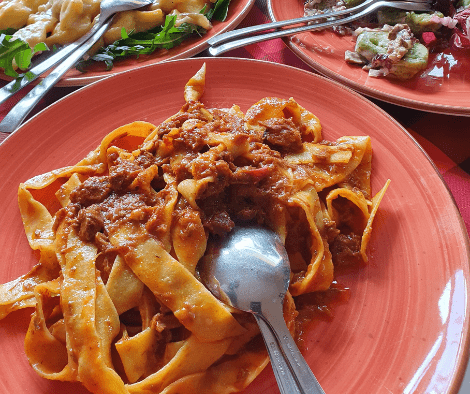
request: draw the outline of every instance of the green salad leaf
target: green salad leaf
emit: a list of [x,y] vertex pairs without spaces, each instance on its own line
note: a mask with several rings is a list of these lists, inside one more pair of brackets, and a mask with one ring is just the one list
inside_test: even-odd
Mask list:
[[21,70],[27,70],[31,63],[32,56],[37,52],[49,50],[48,49],[47,45],[43,43],[38,43],[32,50],[27,43],[19,39],[13,39],[14,29],[0,30],[0,68],[3,68],[5,74],[11,77],[16,78],[23,75],[18,73],[15,69],[14,64]]
[[213,8],[206,13],[206,17],[210,20],[225,21],[226,17],[227,17],[230,1],[231,0],[218,0],[215,4]]
[[[148,55],[159,49],[170,49],[177,46],[182,42],[192,36],[197,35],[201,36],[205,34],[206,30],[199,26],[192,24],[184,23],[179,26],[175,26],[177,15],[167,15],[163,26],[158,26],[146,32],[132,33],[127,33],[123,28],[121,32],[121,39],[101,49],[88,59],[80,61],[77,65],[77,69],[81,71],[85,71],[86,67],[92,63],[97,62],[104,62],[107,70],[112,69],[115,60],[126,58],[130,56]],[[206,12],[205,8],[201,11],[209,21],[213,20],[224,21],[227,17],[230,0],[218,0],[212,8]]]
[[166,17],[164,26],[158,26],[146,32],[132,33],[128,34],[123,27],[121,34],[121,39],[101,49],[88,59],[80,61],[77,65],[77,69],[84,71],[89,64],[96,62],[104,62],[107,70],[112,69],[114,61],[118,59],[133,56],[145,55],[153,53],[156,49],[170,49],[180,44],[180,43],[194,34],[202,35],[205,30],[196,25],[185,23],[177,27],[175,25],[176,19],[176,15]]
[[[90,64],[96,62],[104,62],[108,71],[112,68],[115,60],[133,56],[152,54],[156,49],[170,49],[178,45],[187,38],[196,35],[202,36],[207,30],[193,24],[185,23],[175,27],[176,15],[166,17],[164,26],[158,26],[148,31],[137,33],[121,31],[121,39],[101,49],[88,59],[80,61],[75,67],[82,72]],[[14,64],[21,70],[27,70],[31,63],[31,58],[36,52],[49,50],[45,43],[39,43],[32,50],[27,43],[19,39],[12,39],[14,28],[0,31],[0,67],[6,75],[16,78],[24,76],[28,78],[28,73],[20,74],[15,70]],[[210,20],[224,21],[227,17],[230,0],[218,0],[208,12],[205,7],[201,12]]]

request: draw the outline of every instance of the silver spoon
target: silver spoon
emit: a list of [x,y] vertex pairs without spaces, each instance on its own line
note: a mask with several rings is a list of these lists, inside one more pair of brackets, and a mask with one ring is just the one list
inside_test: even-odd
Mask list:
[[288,257],[284,247],[278,236],[272,231],[257,227],[237,227],[218,244],[213,245],[209,253],[201,262],[199,267],[201,279],[212,293],[224,302],[238,309],[250,312],[254,315],[264,339],[279,388],[282,394],[325,394],[296,345],[285,323],[283,313],[283,303],[290,279],[290,267]]
[[0,91],[0,103],[4,101],[23,87],[53,66],[63,60],[63,62],[11,109],[0,124],[0,132],[11,133],[17,129],[32,109],[69,69],[77,63],[89,49],[93,46],[109,27],[115,14],[119,12],[135,9],[151,4],[154,0],[102,0],[100,6],[100,12],[97,23],[93,27],[87,34],[75,42],[65,47],[54,55],[30,70],[34,78],[23,78],[19,83],[12,81]]

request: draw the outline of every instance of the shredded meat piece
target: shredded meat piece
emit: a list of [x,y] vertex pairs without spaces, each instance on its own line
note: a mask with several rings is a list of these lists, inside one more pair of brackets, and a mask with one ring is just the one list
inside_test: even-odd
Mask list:
[[155,159],[151,152],[145,151],[147,150],[142,150],[136,158],[134,162],[143,168],[147,168],[154,164],[155,160]]
[[256,168],[249,166],[243,167],[237,167],[232,175],[232,183],[241,184],[253,185],[270,176],[273,171],[272,167],[266,167]]
[[335,222],[325,218],[324,217],[323,221],[326,237],[328,241],[328,243],[330,243],[338,236],[340,232],[337,228]]
[[183,123],[182,128],[177,136],[172,140],[173,146],[177,149],[199,151],[206,145],[207,132],[205,129],[197,127],[197,122],[191,122],[188,120]]
[[101,209],[101,214],[104,220],[104,224],[106,232],[115,227],[118,227],[125,221],[135,220],[142,221],[148,218],[148,212],[146,212],[147,205],[146,200],[148,197],[143,194],[138,194],[128,193],[123,195],[112,194],[100,205]]
[[172,129],[181,127],[181,126],[185,121],[189,119],[190,115],[186,112],[182,112],[175,115],[169,120],[160,125],[158,129],[158,134],[161,138],[162,137],[168,134]]
[[105,234],[101,232],[96,232],[94,240],[100,252],[105,253],[114,252],[116,249],[113,247],[108,238]]
[[337,197],[333,202],[333,206],[340,214],[338,220],[337,227],[340,229],[342,233],[348,233],[353,232],[358,233],[362,233],[363,230],[361,222],[358,221],[362,214],[357,206],[349,200],[343,197]]
[[191,169],[191,165],[192,161],[196,159],[199,156],[196,154],[187,153],[185,156],[174,161],[169,165],[166,164],[162,167],[165,172],[172,172],[176,178],[177,182],[181,182],[182,180],[187,179],[192,177]]
[[181,229],[181,238],[190,238],[194,233],[196,228],[199,228],[196,224],[199,217],[198,213],[194,209],[188,208],[179,215],[176,220],[178,221]]
[[222,236],[228,233],[234,228],[235,224],[231,219],[229,215],[226,211],[218,212],[203,220],[203,226],[208,229],[210,233]]
[[80,185],[73,190],[70,195],[70,201],[73,203],[77,203],[83,206],[87,206],[98,203],[102,202],[111,192],[111,186],[108,177],[100,177],[94,176],[87,179]]
[[87,242],[94,240],[96,233],[100,231],[104,228],[104,223],[99,206],[95,205],[92,205],[88,207],[80,210],[78,214],[79,230],[78,236],[84,241]]
[[202,103],[198,102],[193,102],[189,103],[186,103],[179,112],[163,123],[158,127],[158,136],[162,137],[170,133],[172,129],[178,128],[182,127],[183,123],[189,119],[199,119],[207,121],[208,120],[201,115],[200,109],[204,107]]
[[335,239],[333,243],[330,247],[334,264],[337,266],[351,266],[361,263],[362,259],[360,251],[361,245],[361,236],[356,234],[351,234],[347,235],[343,234],[339,234]]
[[223,191],[225,187],[229,185],[232,173],[231,173],[229,165],[227,162],[219,160],[214,163],[204,162],[195,164],[195,171],[198,177],[204,178],[208,176],[213,177],[214,181],[207,184],[206,187],[201,189],[201,193],[196,197],[199,199],[203,199],[209,197],[209,196],[218,194]]
[[127,187],[128,187],[137,176],[142,169],[140,166],[133,162],[125,160],[117,159],[115,163],[110,166],[109,175],[109,180],[112,190],[118,191]]
[[267,144],[283,152],[295,152],[302,149],[302,138],[300,132],[291,119],[279,119],[275,118],[262,122],[261,124],[266,127],[264,138]]
[[233,185],[230,189],[230,205],[229,209],[230,215],[240,221],[246,222],[249,221],[254,221],[260,224],[264,223],[266,215],[266,211],[271,205],[274,198],[268,193],[264,192],[261,187],[255,187],[251,184]]

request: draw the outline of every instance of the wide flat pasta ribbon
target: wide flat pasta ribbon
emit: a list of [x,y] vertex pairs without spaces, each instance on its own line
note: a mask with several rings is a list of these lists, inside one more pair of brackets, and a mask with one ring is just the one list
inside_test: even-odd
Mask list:
[[265,130],[265,126],[261,123],[270,119],[291,119],[300,131],[304,141],[318,142],[322,139],[321,132],[322,128],[319,119],[314,115],[301,106],[292,98],[288,100],[271,97],[262,99],[250,107],[245,114],[245,125],[248,130],[256,130],[261,136]]
[[112,367],[110,345],[115,336],[119,333],[120,325],[117,313],[95,268],[95,261],[97,253],[96,246],[81,241],[74,230],[63,235],[66,240],[66,247],[61,254],[62,273],[61,294],[61,304],[65,322],[69,367],[76,371],[78,380],[82,382],[91,392],[129,394],[122,380]]
[[137,394],[158,393],[164,388],[180,378],[192,374],[207,370],[212,364],[222,357],[228,348],[232,340],[231,338],[226,338],[218,341],[208,342],[201,342],[192,334],[182,345],[176,353],[166,365],[158,371],[139,382],[129,386],[129,392]]
[[318,195],[313,186],[310,186],[304,190],[297,193],[293,196],[289,200],[292,205],[300,207],[305,213],[310,230],[312,244],[311,249],[312,258],[306,270],[295,276],[289,287],[291,294],[294,296],[309,292],[328,289],[333,279],[333,264],[327,241],[322,235],[320,230],[323,225],[323,214]]
[[67,349],[65,344],[54,336],[45,323],[52,311],[47,305],[51,299],[56,298],[58,299],[60,295],[60,284],[56,281],[37,285],[35,289],[36,305],[36,309],[32,316],[25,340],[25,352],[33,369],[41,376],[51,380],[72,381],[76,379],[76,371],[69,366]]
[[372,225],[378,210],[378,208],[385,194],[385,193],[389,186],[391,181],[387,180],[386,184],[383,187],[372,199],[372,207],[366,227],[364,230],[361,241],[361,247],[360,251],[363,259],[367,263],[368,259],[366,252],[367,246],[370,240],[372,233]]
[[[201,219],[199,211],[194,209],[191,207],[186,207],[185,209],[179,210],[180,214],[174,219],[174,223],[171,230],[172,245],[178,261],[190,272],[191,272],[194,276],[197,264],[204,254],[207,247],[207,236],[203,225]],[[192,245],[192,247],[188,249],[188,245]]]
[[36,304],[36,297],[34,291],[36,286],[50,281],[58,277],[59,273],[57,267],[50,267],[46,264],[36,264],[29,273],[9,282],[4,284],[0,284],[0,320],[7,316],[10,313],[23,308],[34,307]]
[[[344,188],[335,188],[326,197],[326,201],[329,217],[336,222],[336,226],[340,228],[343,221],[347,221],[347,224],[355,234],[361,234],[365,229],[370,216],[369,211],[369,205],[361,191]],[[334,203],[337,199],[341,200],[342,199],[348,200],[354,206],[358,208],[353,213],[351,208],[347,209],[336,209]]]
[[[370,147],[370,137],[344,137],[337,140],[335,144],[331,146],[322,144],[304,143],[302,151],[295,153],[290,153],[285,156],[287,162],[295,165],[294,172],[294,178],[307,183],[306,174],[309,182],[313,183],[317,192],[337,184],[346,180],[362,163],[365,155],[369,153]],[[370,173],[361,175],[367,176],[365,181],[369,182]],[[306,185],[300,185],[301,188]]]
[[[243,330],[223,304],[219,301],[181,264],[168,253],[161,244],[140,229],[135,225],[128,225],[122,227],[109,238],[116,247],[125,247],[125,261],[141,281],[155,294],[156,298],[171,310],[179,321],[201,341],[210,342],[241,334]],[[173,291],[177,288],[178,292]]]
[[122,363],[128,380],[131,384],[137,382],[150,368],[158,366],[157,356],[158,340],[158,332],[154,329],[148,327],[132,337],[125,337],[116,342],[116,349],[119,354]]
[[119,315],[133,308],[138,306],[141,300],[144,287],[144,285],[133,272],[125,262],[122,256],[118,255],[114,261],[106,286],[107,291],[114,305],[118,314]]

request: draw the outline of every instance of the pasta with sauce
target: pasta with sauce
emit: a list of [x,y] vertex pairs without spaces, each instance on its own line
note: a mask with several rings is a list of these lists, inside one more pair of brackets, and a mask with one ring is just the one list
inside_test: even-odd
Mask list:
[[292,279],[284,307],[284,316],[289,329],[294,333],[297,313],[295,297],[311,292],[325,291],[331,286],[335,265],[367,260],[365,253],[376,211],[387,185],[375,197],[371,195],[370,181],[372,148],[369,137],[343,137],[334,142],[323,141],[319,119],[292,99],[264,98],[243,113],[236,104],[229,109],[206,108],[200,100],[205,87],[205,65],[187,83],[184,94],[186,102],[180,111],[157,126],[146,122],[136,122],[122,126],[106,135],[98,147],[76,165],[55,170],[28,180],[19,186],[19,206],[27,238],[32,249],[38,252],[39,262],[28,274],[0,286],[0,319],[20,308],[35,308],[25,340],[25,351],[31,365],[40,376],[52,380],[79,381],[92,393],[166,393],[229,393],[241,391],[257,376],[269,361],[256,324],[251,315],[228,308],[217,299],[199,282],[198,265],[213,237],[223,237],[237,224],[256,222],[274,229],[284,241],[291,261]]

